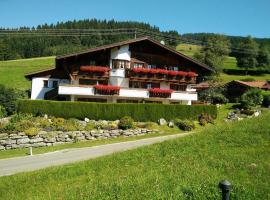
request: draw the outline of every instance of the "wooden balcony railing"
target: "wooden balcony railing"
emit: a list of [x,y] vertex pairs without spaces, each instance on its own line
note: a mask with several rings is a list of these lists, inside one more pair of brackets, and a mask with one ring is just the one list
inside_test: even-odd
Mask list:
[[177,83],[187,83],[192,84],[196,83],[196,76],[180,75],[175,75],[172,73],[165,74],[157,73],[139,73],[132,71],[134,70],[128,70],[127,68],[126,73],[126,78],[130,78],[130,80],[135,80],[142,81],[146,80],[147,81],[155,81],[159,82],[161,81]]

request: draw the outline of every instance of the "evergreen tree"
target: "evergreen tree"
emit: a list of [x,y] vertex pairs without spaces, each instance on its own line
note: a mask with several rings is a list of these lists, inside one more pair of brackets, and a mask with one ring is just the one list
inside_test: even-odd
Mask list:
[[246,70],[246,75],[247,73],[249,68],[256,68],[258,63],[256,57],[257,59],[258,51],[258,45],[254,39],[249,36],[243,41],[241,42],[240,43],[238,47],[239,50],[236,55],[237,63],[238,67],[243,68]]
[[217,73],[221,72],[224,64],[225,57],[229,55],[230,51],[230,43],[226,36],[222,35],[213,35],[206,40],[206,46],[203,47],[199,53],[195,54],[195,58],[196,58],[207,65],[214,68],[215,69]]
[[265,45],[261,45],[259,49],[259,50],[257,58],[258,65],[256,66],[261,67],[266,69],[270,69],[270,52]]

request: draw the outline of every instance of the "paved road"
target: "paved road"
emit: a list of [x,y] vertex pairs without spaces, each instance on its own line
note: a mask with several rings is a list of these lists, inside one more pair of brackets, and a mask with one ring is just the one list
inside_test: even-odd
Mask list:
[[137,148],[142,146],[149,145],[156,143],[162,142],[166,140],[182,137],[192,134],[190,133],[182,133],[180,134],[170,135],[137,140],[110,144],[103,145],[91,147],[81,148],[77,148],[69,149],[47,153],[30,156],[20,157],[5,159],[0,159],[0,176],[4,176],[11,175],[16,173],[23,172],[32,171],[48,167],[53,166],[61,165],[74,162],[96,158],[102,156],[111,154],[116,152],[120,152],[128,150]]

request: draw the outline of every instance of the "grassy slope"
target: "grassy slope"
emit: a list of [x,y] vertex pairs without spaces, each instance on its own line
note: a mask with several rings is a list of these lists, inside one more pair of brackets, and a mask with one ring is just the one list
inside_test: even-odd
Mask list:
[[[239,80],[248,78],[252,78],[256,80],[266,80],[270,79],[270,74],[262,74],[261,76],[239,75],[229,75],[225,73],[221,73],[220,79],[224,81],[224,82],[228,82],[234,80]],[[200,50],[200,47],[196,45],[184,44],[180,44],[176,47],[176,51],[177,50],[184,54],[192,57],[197,52]],[[237,67],[237,62],[235,57],[228,57],[230,56],[226,57],[224,64],[224,69],[241,69]]]
[[27,73],[45,69],[54,66],[54,58],[56,57],[41,57],[43,58],[24,59],[18,60],[4,61],[0,61],[0,84],[3,84],[10,87],[21,89],[29,89],[31,86],[31,82],[25,79],[24,76]]
[[29,173],[24,173],[12,176],[0,178],[0,199],[220,199],[217,183],[222,179],[229,179],[233,185],[232,199],[270,199],[269,171],[270,163],[269,123],[270,113],[266,113],[261,117],[233,123],[226,123],[186,138],[178,139],[134,150],[74,164],[51,168]]

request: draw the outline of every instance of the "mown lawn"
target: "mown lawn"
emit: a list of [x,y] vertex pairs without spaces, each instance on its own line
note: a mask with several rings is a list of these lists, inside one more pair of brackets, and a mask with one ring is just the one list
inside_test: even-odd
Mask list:
[[3,84],[9,87],[20,89],[30,89],[31,85],[31,82],[25,79],[24,76],[26,73],[33,72],[53,67],[55,61],[55,57],[43,57],[39,58],[25,59],[6,61],[0,61],[0,84]]
[[221,80],[225,82],[229,82],[233,80],[240,80],[247,79],[262,80],[270,80],[270,74],[254,75],[230,75],[225,73],[221,73],[220,76]]
[[224,123],[191,136],[133,150],[83,162],[26,173],[0,178],[0,199],[197,199],[221,199],[217,184],[222,179],[227,179],[233,183],[232,199],[250,200],[259,199],[270,199],[270,154],[270,113],[266,113],[260,117],[232,123]]

